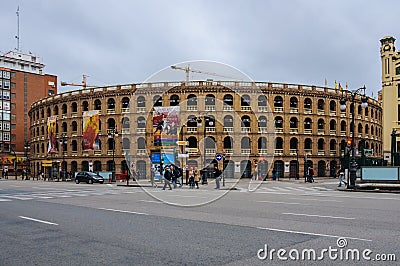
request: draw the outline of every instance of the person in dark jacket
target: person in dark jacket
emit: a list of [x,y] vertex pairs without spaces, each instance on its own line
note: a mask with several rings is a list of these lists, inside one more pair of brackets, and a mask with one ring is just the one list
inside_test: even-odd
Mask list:
[[166,190],[164,189],[168,186],[167,185],[169,186],[169,190],[172,190],[171,183],[170,183],[172,179],[172,173],[170,168],[168,167],[166,167],[164,173],[164,186],[162,190]]

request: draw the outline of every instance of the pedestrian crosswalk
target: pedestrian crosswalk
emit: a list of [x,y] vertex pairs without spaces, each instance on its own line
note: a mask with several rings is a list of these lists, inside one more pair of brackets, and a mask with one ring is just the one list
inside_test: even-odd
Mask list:
[[81,197],[94,196],[113,195],[118,194],[126,194],[143,192],[139,190],[133,191],[122,190],[113,188],[105,189],[100,190],[96,189],[88,189],[80,190],[74,189],[56,190],[29,192],[0,193],[0,202],[5,202],[15,200],[27,201],[28,200],[38,200],[47,199],[66,198]]
[[252,189],[247,189],[243,188],[239,191],[244,192],[248,192],[250,191],[256,193],[288,193],[292,192],[297,193],[313,193],[330,192],[337,191],[334,189],[318,186],[309,187],[301,186],[278,186],[268,187],[262,186],[264,187],[259,187]]

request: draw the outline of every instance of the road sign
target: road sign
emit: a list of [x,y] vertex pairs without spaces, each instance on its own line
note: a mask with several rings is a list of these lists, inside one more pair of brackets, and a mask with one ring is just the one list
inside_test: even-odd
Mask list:
[[216,159],[217,161],[221,161],[223,159],[223,155],[221,154],[216,154]]
[[188,145],[188,141],[177,141],[176,144],[179,145]]

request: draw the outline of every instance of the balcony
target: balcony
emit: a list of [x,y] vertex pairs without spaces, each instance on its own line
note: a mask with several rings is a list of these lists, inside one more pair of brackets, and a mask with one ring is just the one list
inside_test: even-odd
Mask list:
[[228,155],[232,155],[233,154],[233,150],[231,149],[225,149],[225,154]]
[[274,112],[283,112],[283,107],[274,107]]
[[93,152],[95,153],[93,154],[98,156],[102,154],[101,150],[96,150]]
[[312,134],[312,129],[304,129],[304,134]]
[[197,111],[197,105],[188,105],[187,107],[187,111]]
[[336,150],[330,150],[330,156],[336,156],[337,153]]
[[137,133],[142,134],[146,133],[146,128],[137,128]]
[[267,155],[267,151],[268,153],[267,149],[258,149],[258,154],[261,155]]
[[275,128],[275,133],[283,133],[283,128]]
[[241,154],[244,155],[250,155],[251,151],[251,149],[241,149]]
[[140,156],[146,156],[147,152],[146,154],[146,149],[137,149],[137,155]]
[[304,151],[306,155],[312,155],[312,149],[305,149]]
[[317,134],[320,135],[324,135],[325,134],[325,130],[323,129],[318,129]]
[[248,112],[246,111],[251,111],[251,107],[249,106],[241,106],[241,111]]
[[289,153],[290,151],[290,155],[298,155],[298,150],[296,149],[290,149]]
[[336,111],[331,110],[330,113],[331,116],[336,116]]
[[233,111],[233,109],[234,111],[233,106],[229,105],[225,105],[224,103],[223,110],[224,111]]
[[323,150],[318,150],[318,155],[323,156],[325,155],[325,151]]
[[335,136],[336,134],[336,130],[330,130],[330,134],[331,136]]
[[249,127],[241,127],[241,133],[247,133],[251,132],[251,128]]
[[206,105],[205,108],[206,111],[215,111],[216,109],[215,110],[215,105]]
[[234,128],[232,127],[224,127],[223,130],[225,132],[233,132],[234,130]]
[[298,134],[298,128],[290,128],[290,132],[289,130],[290,134]]
[[340,136],[346,136],[346,131],[341,131],[340,134]]
[[265,106],[258,106],[258,112],[268,112],[268,108]]
[[138,113],[142,113],[146,112],[146,107],[137,107],[137,111]]
[[304,114],[312,114],[312,109],[310,108],[304,108]]
[[346,112],[345,111],[341,111],[340,113],[340,117],[346,117]]
[[283,149],[275,149],[274,151],[274,155],[283,155]]
[[122,108],[122,113],[129,113],[129,108]]
[[107,109],[107,114],[115,114],[115,109]]
[[318,109],[317,112],[318,115],[324,115],[325,113],[325,111],[321,109]]
[[298,108],[290,108],[290,113],[298,113]]
[[196,133],[197,131],[197,127],[187,127],[187,133]]
[[259,127],[258,129],[258,133],[268,133],[267,128],[268,127]]
[[129,134],[130,132],[130,128],[122,128],[122,134]]
[[215,127],[206,127],[206,132],[209,133],[215,133],[216,131]]
[[74,118],[78,116],[77,112],[72,112],[74,113],[71,113],[72,118]]
[[205,152],[206,155],[215,155],[216,154],[216,150],[214,149],[206,149]]

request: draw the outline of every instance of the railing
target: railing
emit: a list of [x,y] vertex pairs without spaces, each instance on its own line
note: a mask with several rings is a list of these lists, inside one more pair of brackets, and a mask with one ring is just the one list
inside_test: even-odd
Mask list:
[[283,128],[275,128],[275,133],[283,133]]
[[312,114],[312,109],[310,108],[304,108],[304,114]]
[[224,103],[223,110],[224,111],[233,111],[234,110],[233,106],[229,105],[225,105]]
[[321,135],[325,134],[325,130],[323,129],[318,129],[318,130],[317,134],[320,135]]
[[290,128],[290,132],[289,130],[290,134],[297,134],[298,132],[298,128]]
[[283,149],[275,149],[274,151],[274,155],[283,155]]
[[318,150],[318,155],[325,155],[325,151],[323,150]]
[[137,111],[138,113],[142,113],[146,112],[146,107],[137,107]]
[[121,112],[122,110],[122,113],[129,113],[129,108],[122,108]]
[[305,149],[304,152],[306,155],[312,155],[312,149]]
[[330,155],[332,156],[336,156],[337,153],[336,150],[330,150]]
[[233,150],[231,149],[225,149],[225,154],[228,155],[232,155],[233,154]]
[[214,149],[206,149],[205,151],[206,155],[212,155],[216,154],[216,150]]
[[187,105],[187,111],[197,111],[197,105]]
[[304,134],[312,134],[312,129],[304,129]]
[[268,153],[267,149],[258,149],[258,154],[261,155],[267,155],[267,151]]
[[115,109],[107,109],[107,114],[115,114]]
[[330,130],[330,135],[334,136],[335,134],[336,136],[336,130]]
[[137,133],[142,134],[146,133],[146,128],[137,128]]
[[251,153],[251,149],[241,149],[241,154],[244,155],[249,155]]
[[130,128],[122,128],[122,134],[126,134],[130,133]]
[[283,112],[283,107],[274,107],[274,111],[277,112]]
[[241,127],[241,133],[247,133],[251,132],[251,128],[249,127]]
[[290,108],[290,113],[298,113],[298,108]]
[[251,107],[249,106],[241,106],[241,111],[251,111]]
[[215,111],[215,105],[206,105],[205,108],[206,111]]
[[146,155],[146,149],[137,149],[137,154],[138,156],[142,156]]
[[324,115],[325,113],[325,111],[321,109],[318,109],[317,112],[318,115]]
[[346,131],[341,131],[340,134],[340,136],[346,136]]
[[224,127],[223,130],[225,132],[233,132],[234,130],[234,128],[232,127]]
[[268,108],[265,106],[258,106],[258,112],[268,112]]
[[206,131],[207,133],[211,133],[216,132],[216,131],[215,127],[206,127]]
[[196,133],[197,131],[197,127],[187,127],[187,132],[190,133]]
[[258,133],[268,133],[267,128],[268,127],[259,127],[258,129]]
[[298,150],[296,149],[290,149],[289,151],[290,155],[297,155],[298,154]]

